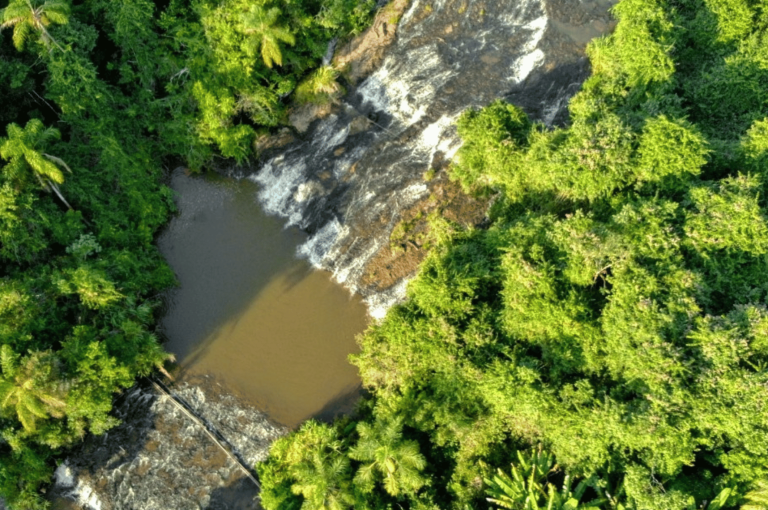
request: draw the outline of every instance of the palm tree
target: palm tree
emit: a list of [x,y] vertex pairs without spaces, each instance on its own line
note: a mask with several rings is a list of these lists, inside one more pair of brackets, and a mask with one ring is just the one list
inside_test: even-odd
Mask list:
[[756,482],[752,489],[744,497],[747,503],[743,505],[740,510],[768,510],[768,479],[764,479]]
[[69,209],[73,209],[63,196],[58,185],[64,182],[64,176],[59,167],[62,167],[71,173],[71,169],[59,158],[38,150],[49,142],[60,138],[60,131],[54,128],[45,128],[44,124],[39,119],[31,119],[23,129],[15,123],[11,123],[7,127],[8,138],[0,138],[0,157],[9,161],[4,171],[21,176],[30,170],[45,191],[53,191]]
[[281,13],[278,7],[266,9],[262,6],[252,5],[249,11],[241,16],[244,33],[251,36],[250,42],[255,53],[260,48],[263,61],[270,69],[275,62],[282,67],[282,54],[280,48],[281,41],[290,45],[295,44],[295,38],[288,28],[276,25]]
[[[559,490],[547,480],[548,475],[559,471],[559,466],[555,464],[554,456],[550,453],[546,452],[540,447],[532,451],[525,457],[521,451],[517,451],[518,465],[512,464],[511,476],[500,469],[491,479],[485,479],[487,500],[501,509],[544,510],[599,510],[603,508],[615,508],[619,510],[624,508],[615,498],[596,486],[597,477],[592,477],[581,481],[572,489],[573,480],[567,473]],[[588,503],[579,502],[588,487],[594,487],[601,497]],[[620,487],[617,492],[622,492]]]
[[67,2],[62,0],[11,0],[8,6],[0,11],[0,30],[10,27],[14,27],[13,38],[13,43],[18,50],[22,50],[32,31],[38,31],[41,39],[47,48],[51,42],[63,52],[63,49],[50,34],[46,28],[52,23],[57,24],[67,24],[70,10]]
[[315,102],[319,104],[332,100],[338,95],[343,92],[343,88],[337,81],[340,72],[332,66],[322,66],[310,75],[297,86],[294,92],[297,102]]
[[65,397],[66,390],[58,377],[58,368],[56,360],[50,352],[36,352],[26,357],[19,363],[18,356],[9,345],[5,344],[0,349],[0,368],[2,368],[2,377],[0,377],[0,412],[14,411],[25,430],[32,432],[36,430],[37,420],[49,417],[59,418],[63,417],[66,408]]
[[356,446],[350,450],[349,456],[353,459],[366,463],[359,468],[355,477],[355,483],[365,492],[372,492],[374,483],[379,476],[383,479],[384,488],[391,495],[396,496],[402,493],[414,493],[426,483],[420,472],[426,465],[426,461],[420,453],[418,445],[415,441],[402,440],[402,421],[398,419],[387,421],[377,420],[373,425],[363,422],[359,423],[357,428],[360,438]]
[[349,478],[349,460],[337,452],[325,454],[323,449],[311,451],[311,458],[306,459],[291,471],[296,481],[292,486],[292,493],[303,495],[305,510],[345,510],[350,508],[354,505],[355,499],[350,489]]

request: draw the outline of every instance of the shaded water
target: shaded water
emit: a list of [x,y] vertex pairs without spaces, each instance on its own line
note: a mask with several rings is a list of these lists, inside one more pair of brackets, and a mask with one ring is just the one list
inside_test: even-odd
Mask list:
[[234,181],[215,176],[195,179],[178,170],[172,178],[172,187],[177,191],[180,215],[173,220],[159,241],[160,248],[178,277],[180,286],[169,293],[167,313],[161,324],[168,339],[166,347],[178,357],[185,377],[208,374],[248,399],[278,422],[291,426],[319,413],[346,410],[360,387],[357,370],[347,362],[347,356],[356,350],[355,335],[363,331],[366,324],[366,312],[363,303],[333,282],[327,273],[313,270],[307,262],[295,258],[296,248],[307,237],[296,229],[284,229],[282,221],[265,215],[256,201],[257,187],[248,181]]

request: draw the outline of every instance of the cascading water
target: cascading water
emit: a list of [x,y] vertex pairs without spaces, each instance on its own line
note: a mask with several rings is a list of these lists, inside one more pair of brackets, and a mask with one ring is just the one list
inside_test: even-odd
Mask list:
[[[367,266],[389,241],[392,230],[408,207],[435,192],[436,182],[423,179],[424,171],[443,166],[461,146],[453,123],[465,108],[482,106],[501,96],[523,107],[533,118],[551,125],[565,121],[567,101],[589,72],[583,49],[587,41],[611,28],[608,10],[611,0],[413,0],[399,22],[397,39],[385,52],[382,64],[332,108],[329,115],[312,123],[299,141],[281,149],[246,177],[260,185],[258,198],[267,213],[278,215],[311,234],[298,251],[317,267],[330,270],[341,284],[365,296],[372,317],[382,317],[388,307],[403,297],[408,274],[384,288],[366,282]],[[115,413],[124,423],[102,436],[88,438],[58,469],[52,495],[76,501],[81,508],[99,509],[252,508],[255,489],[237,465],[212,443],[205,430],[151,388],[139,385],[118,400]],[[180,386],[174,391],[250,465],[266,457],[269,444],[286,430],[271,425],[265,415],[221,392],[213,382]]]
[[[328,116],[312,125],[302,141],[271,158],[249,178],[261,185],[260,199],[267,213],[280,215],[312,235],[299,251],[317,267],[332,271],[337,281],[365,297],[372,317],[382,317],[388,307],[404,296],[404,280],[383,291],[362,282],[368,263],[385,244],[402,211],[432,192],[422,175],[438,161],[449,161],[461,144],[453,123],[467,107],[480,107],[499,97],[508,97],[525,108],[533,118],[551,124],[563,120],[567,99],[575,92],[588,71],[583,52],[585,43],[611,25],[606,11],[611,2],[562,2],[543,0],[499,1],[465,0],[413,0],[399,24],[397,41],[387,52],[383,65],[346,96],[345,100]],[[362,116],[368,129],[354,129]]]
[[[83,508],[95,510],[135,509],[140,510],[208,508],[215,509],[252,508],[257,489],[234,460],[229,457],[207,434],[205,429],[187,415],[165,395],[159,394],[150,386],[137,386],[120,398],[115,407],[115,415],[122,420],[122,424],[101,436],[88,438],[56,471],[54,487],[51,496],[74,500]],[[173,391],[209,429],[222,436],[231,450],[250,466],[266,458],[270,444],[287,431],[271,424],[264,414],[244,405],[232,396],[218,391],[216,381],[200,381],[195,385],[184,384]]]

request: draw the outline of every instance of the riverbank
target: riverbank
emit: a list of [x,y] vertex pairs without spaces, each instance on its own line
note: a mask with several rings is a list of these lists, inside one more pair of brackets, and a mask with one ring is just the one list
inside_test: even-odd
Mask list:
[[[500,97],[524,98],[533,117],[554,124],[565,122],[567,100],[578,88],[589,70],[582,53],[587,36],[594,28],[610,29],[607,4],[587,3],[576,5],[530,1],[517,4],[447,1],[437,2],[413,1],[400,19],[398,34],[384,53],[380,66],[356,85],[349,84],[347,95],[330,107],[325,117],[311,120],[302,134],[297,130],[264,155],[264,160],[248,168],[231,167],[230,176],[248,179],[259,186],[254,202],[284,222],[309,234],[297,251],[315,267],[329,271],[336,281],[364,297],[371,315],[380,318],[391,305],[404,297],[405,283],[413,276],[425,250],[419,238],[426,228],[424,221],[431,213],[439,213],[460,224],[477,225],[484,221],[487,199],[464,197],[448,179],[444,168],[460,145],[453,123],[462,111]],[[97,467],[104,502],[135,499],[119,470],[111,474],[109,462]],[[172,491],[177,475],[158,468],[156,480],[143,482],[159,491]],[[205,485],[208,495],[234,481],[224,471]],[[161,430],[177,436],[167,425],[138,417],[147,424],[145,436]],[[195,462],[184,460],[191,470],[188,479],[208,480]],[[80,473],[91,472],[86,459],[94,450],[82,451],[84,461],[71,461]],[[143,464],[126,461],[111,468],[140,469]],[[196,492],[183,501],[199,505],[204,502]],[[165,443],[183,449],[185,436]],[[266,426],[256,433],[272,434],[274,430]],[[138,436],[141,446],[153,443]],[[173,425],[188,433],[181,421]],[[146,471],[143,476],[151,478],[156,472]],[[148,402],[155,398],[139,392]],[[137,453],[135,458],[154,453]]]

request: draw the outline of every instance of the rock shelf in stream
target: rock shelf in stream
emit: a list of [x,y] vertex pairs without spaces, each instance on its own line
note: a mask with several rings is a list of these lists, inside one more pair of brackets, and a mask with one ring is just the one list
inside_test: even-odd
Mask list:
[[[432,196],[435,202],[448,179],[425,180],[424,173],[443,171],[460,145],[454,123],[466,108],[483,106],[502,96],[523,107],[533,118],[551,125],[566,121],[567,102],[589,73],[583,49],[588,41],[612,28],[608,0],[569,2],[558,0],[412,0],[399,23],[396,38],[379,24],[372,29],[379,30],[388,45],[380,66],[356,86],[350,86],[346,96],[307,127],[303,119],[301,139],[273,151],[249,177],[261,186],[259,198],[267,213],[279,215],[311,235],[298,251],[317,267],[332,271],[337,281],[365,298],[372,316],[379,319],[391,305],[404,297],[405,282],[413,275],[421,256],[414,256],[395,264],[397,256],[389,253],[391,231],[417,203]],[[383,289],[367,276],[382,268],[371,267],[376,260],[392,267],[389,287]],[[455,218],[460,222],[478,224],[477,206],[466,216]]]
[[[140,384],[128,391],[116,403],[115,414],[124,423],[101,436],[91,436],[57,469],[53,488],[49,494],[53,499],[75,501],[80,508],[96,510],[132,509],[137,510],[176,509],[239,509],[254,508],[257,489],[240,468],[208,435],[202,427],[151,386]],[[270,423],[264,414],[244,404],[232,395],[222,392],[215,381],[202,377],[195,385],[184,383],[173,390],[209,428],[219,434],[245,463],[251,466],[267,457],[269,444],[287,431]]]

